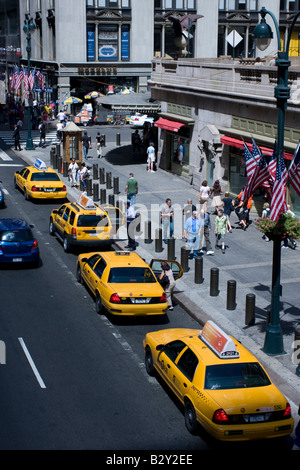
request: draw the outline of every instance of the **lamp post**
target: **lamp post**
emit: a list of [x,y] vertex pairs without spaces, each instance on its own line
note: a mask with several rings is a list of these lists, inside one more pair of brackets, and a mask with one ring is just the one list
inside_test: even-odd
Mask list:
[[[26,33],[27,47],[26,45],[27,57],[27,72],[29,77],[30,73],[30,69],[31,47],[31,35],[35,30],[35,25],[32,18],[28,19],[26,16],[24,23],[23,31]],[[32,137],[32,129],[31,110],[32,106],[31,103],[31,99],[28,100],[27,115],[27,138],[25,150],[34,150],[35,148],[33,144]]]
[[[284,149],[284,139],[285,111],[287,107],[287,101],[290,96],[290,89],[288,85],[288,69],[290,65],[289,56],[289,48],[292,30],[300,14],[300,10],[295,16],[289,29],[287,42],[285,49],[281,45],[279,27],[278,23],[274,14],[263,7],[260,11],[261,21],[256,27],[254,31],[254,37],[257,47],[262,51],[266,49],[269,45],[273,36],[272,30],[265,20],[266,14],[272,17],[276,30],[278,45],[278,54],[276,64],[278,69],[277,76],[277,85],[275,89],[274,95],[277,101],[278,114],[277,135],[277,165],[278,167],[280,154]],[[284,354],[282,330],[281,330],[279,314],[280,310],[280,302],[281,288],[280,281],[281,259],[281,239],[274,239],[273,244],[272,290],[271,309],[270,321],[267,328],[263,350],[267,355],[275,355]]]

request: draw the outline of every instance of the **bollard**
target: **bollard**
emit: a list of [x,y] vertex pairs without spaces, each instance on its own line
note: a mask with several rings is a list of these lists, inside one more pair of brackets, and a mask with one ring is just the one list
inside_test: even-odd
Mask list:
[[55,148],[53,146],[50,151],[50,166],[54,167],[53,166],[54,156],[55,152]]
[[141,214],[138,212],[136,212],[135,219],[135,227],[136,233],[140,233],[141,229],[141,224],[140,226],[141,218]]
[[151,237],[151,221],[145,221],[144,238],[145,245],[146,244],[150,244],[152,242]]
[[228,280],[227,285],[227,307],[226,305],[227,310],[235,310],[236,306],[236,281],[234,280]]
[[180,263],[182,267],[183,271],[184,272],[188,272],[189,268],[188,263],[188,259],[189,251],[184,247],[186,246],[182,246],[181,249],[181,263]]
[[69,166],[67,161],[63,161],[63,177],[68,177],[68,166]]
[[99,176],[100,184],[105,184],[105,170],[104,168],[100,168],[99,172]]
[[113,190],[114,194],[118,194],[120,193],[119,188],[119,177],[114,177],[113,180]]
[[59,143],[57,144],[56,145],[56,153],[58,157],[61,157],[61,147]]
[[87,181],[86,179],[86,186],[87,196],[92,196],[92,180],[88,179]]
[[159,228],[155,230],[155,252],[161,252],[163,251],[162,244],[162,230],[163,229]]
[[203,257],[201,256],[199,256],[195,258],[195,268],[194,281],[196,284],[200,284],[203,283],[204,278],[203,277]]
[[97,164],[93,164],[93,179],[98,179],[98,166]]
[[104,134],[102,134],[103,143],[103,147],[107,146],[106,145],[106,135]]
[[62,157],[58,157],[57,160],[57,169],[59,173],[62,173]]
[[214,267],[215,268],[211,268],[210,273],[210,296],[218,296],[219,292],[219,269]]
[[255,322],[255,295],[253,294],[247,294],[246,297],[246,305],[245,320],[245,324],[248,326],[253,326]]
[[100,189],[100,202],[101,206],[102,204],[106,204],[106,190],[104,189]]
[[99,185],[96,183],[94,183],[93,186],[93,200],[95,201],[99,201]]
[[121,142],[121,137],[120,133],[117,133],[116,136],[116,145],[119,146],[120,146]]
[[112,175],[111,172],[106,172],[106,189],[111,189],[112,187],[112,183],[111,179]]
[[58,160],[57,154],[55,151],[53,154],[53,169],[57,170],[58,166],[57,160]]
[[112,194],[108,195],[108,204],[114,207],[115,205],[114,195],[110,195]]
[[[296,375],[300,377],[300,326],[298,326],[295,328],[294,337],[294,346],[293,363],[297,363],[298,361],[298,365],[296,369]],[[297,352],[298,350],[298,354]]]
[[170,260],[174,260],[176,259],[175,254],[175,238],[172,237],[168,239],[168,245],[167,243],[168,251],[168,259]]

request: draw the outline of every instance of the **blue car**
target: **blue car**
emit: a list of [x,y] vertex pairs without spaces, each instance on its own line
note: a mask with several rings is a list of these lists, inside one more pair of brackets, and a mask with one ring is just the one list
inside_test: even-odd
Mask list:
[[24,219],[7,218],[5,219],[0,219],[0,265],[3,263],[12,263],[16,264],[31,263],[38,266],[40,260],[38,243],[32,232],[31,227]]
[[0,208],[3,208],[5,204],[4,198],[4,194],[3,190],[1,186],[2,186],[2,181],[0,181]]

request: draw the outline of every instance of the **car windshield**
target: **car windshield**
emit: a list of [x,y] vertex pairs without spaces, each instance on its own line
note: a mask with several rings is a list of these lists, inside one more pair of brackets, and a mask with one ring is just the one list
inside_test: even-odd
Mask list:
[[31,181],[36,181],[34,182],[40,181],[38,182],[47,181],[60,181],[60,180],[59,176],[55,173],[49,172],[40,172],[36,173],[33,173],[31,177]]
[[78,218],[77,226],[80,227],[98,227],[96,226],[103,227],[108,226],[108,220],[106,216],[102,215],[91,214],[89,215],[80,215]]
[[33,240],[33,236],[31,231],[29,230],[9,230],[5,231],[1,231],[0,234],[0,241],[7,242],[25,242]]
[[156,283],[157,281],[152,273],[149,268],[137,267],[120,267],[116,268],[111,268],[109,276],[108,282],[113,283]]
[[259,363],[243,363],[214,365],[206,367],[205,382],[204,388],[212,390],[219,389],[234,389],[241,388],[260,387],[269,385],[270,382],[266,374]]

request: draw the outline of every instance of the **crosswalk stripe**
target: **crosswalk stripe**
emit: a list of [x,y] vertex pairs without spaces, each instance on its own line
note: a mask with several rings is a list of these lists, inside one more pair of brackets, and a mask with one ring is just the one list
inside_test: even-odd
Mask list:
[[[8,146],[14,145],[14,139],[11,132],[4,131],[0,131],[0,139],[4,141]],[[46,133],[46,140],[45,138],[46,143],[48,142],[52,143],[57,142],[57,136],[56,131],[51,131],[53,132]],[[40,136],[39,131],[32,131],[32,139],[33,143],[38,144],[39,144],[40,140]],[[23,145],[27,142],[27,133],[21,133],[20,131],[20,144]]]
[[4,161],[12,161],[12,158],[5,152],[1,149],[0,150],[0,159]]

